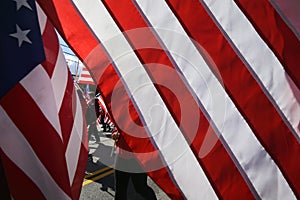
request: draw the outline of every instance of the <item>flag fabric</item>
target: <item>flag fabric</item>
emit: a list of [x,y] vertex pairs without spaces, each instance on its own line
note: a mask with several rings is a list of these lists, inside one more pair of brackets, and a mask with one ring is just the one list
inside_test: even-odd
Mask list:
[[108,110],[103,99],[102,95],[97,95],[96,97],[99,105],[103,111],[104,113],[108,113]]
[[[110,116],[107,108],[103,99],[102,95],[98,95],[96,96],[98,104],[100,108],[98,109],[101,109],[100,114],[101,112],[104,116],[103,120],[104,124],[108,125],[108,127],[113,128],[114,126],[114,124],[112,120],[111,122],[111,118]],[[101,119],[100,119],[101,117],[98,118],[98,123],[101,123]]]
[[80,102],[74,90],[73,81],[62,52],[53,26],[42,11],[33,0],[25,1],[1,1],[1,22],[1,59],[2,63],[1,84],[0,117],[1,131],[0,136],[1,158],[12,199],[78,199],[80,194],[87,160],[87,138],[82,116],[82,112]]
[[95,85],[95,84],[88,70],[85,66],[83,66],[79,77],[78,79],[78,83],[83,84],[88,84]]
[[64,38],[89,69],[124,140],[135,154],[151,178],[173,199],[300,199],[300,148],[299,144],[300,128],[300,91],[299,55],[300,49],[299,19],[289,12],[300,13],[299,1],[236,0],[218,1],[206,0],[132,1],[92,0],[88,2],[80,0],[54,0],[46,2],[39,0],[40,5],[51,19],[59,32],[64,34]]

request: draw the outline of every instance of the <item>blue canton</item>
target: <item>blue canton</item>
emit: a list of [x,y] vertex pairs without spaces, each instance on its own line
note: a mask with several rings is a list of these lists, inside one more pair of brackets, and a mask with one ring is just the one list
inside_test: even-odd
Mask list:
[[0,81],[0,98],[1,98],[32,70],[45,59],[43,46],[37,15],[35,0],[0,0],[0,17],[1,21],[0,38],[1,43],[0,50],[1,66]]

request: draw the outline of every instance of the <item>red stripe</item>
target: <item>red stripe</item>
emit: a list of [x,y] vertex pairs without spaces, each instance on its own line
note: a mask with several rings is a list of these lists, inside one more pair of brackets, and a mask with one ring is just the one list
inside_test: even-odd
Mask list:
[[52,78],[53,71],[54,71],[57,60],[58,53],[59,49],[59,44],[57,36],[51,23],[47,20],[45,28],[42,34],[43,38],[42,36],[43,41],[45,54],[47,59],[43,62],[43,66],[44,68],[47,72],[50,78],[51,76]]
[[[70,115],[70,111],[73,110],[72,107],[72,99],[74,98],[72,94],[73,92],[73,81],[69,72],[67,72],[67,77],[63,77],[67,79],[67,83],[61,108],[59,108],[59,116],[61,127],[62,134],[65,148],[66,149],[68,144],[69,138],[71,134],[73,125],[73,115]],[[56,66],[57,59],[58,57],[59,48],[59,44],[58,39],[53,26],[49,20],[47,20],[45,29],[42,35],[43,40],[44,44],[44,48],[46,53],[46,61],[45,61],[41,64],[48,73],[49,77],[52,77],[53,72],[55,68],[56,67],[68,67],[66,66]]]
[[[109,100],[107,104],[109,113],[112,113],[116,126],[121,125],[132,132],[128,133],[124,132],[122,128],[118,127],[118,130],[121,130],[122,136],[120,139],[119,144],[122,148],[128,151],[133,151],[137,153],[144,152],[152,152],[151,155],[144,157],[143,154],[136,154],[136,155],[146,170],[151,169],[151,166],[164,166],[162,161],[161,161],[158,153],[149,138],[147,138],[147,133],[143,128],[143,132],[134,128],[135,124],[142,125],[137,113],[125,90],[124,86],[116,87],[116,83],[120,81],[112,66],[110,65],[105,72],[101,78],[98,83],[101,89],[101,93],[104,97],[104,99],[111,99],[112,92],[119,94],[118,102],[113,102],[115,107],[114,112],[111,111],[111,105]],[[155,181],[158,185],[163,186],[164,191],[173,199],[184,199],[181,193],[174,184],[172,180],[169,176],[168,172],[166,168],[162,168],[158,170],[150,172],[149,174]],[[130,109],[130,116],[124,116],[125,110]],[[127,143],[129,147],[126,146]],[[126,143],[125,145],[124,140]]]
[[[203,159],[197,158],[209,179],[217,194],[220,198],[224,197],[233,198],[243,197],[249,199],[253,198],[253,197],[246,183],[233,162],[228,155],[225,149],[219,141],[217,143],[210,153]],[[175,75],[161,73],[158,65],[145,65],[146,69],[154,81],[158,90],[173,116],[178,125],[180,124],[181,116],[180,105],[175,101],[178,97],[182,106],[185,106],[184,110],[189,110],[189,113],[194,113],[193,108],[198,107],[192,96],[178,75],[174,76]],[[129,39],[137,53],[142,63],[157,63],[175,69],[165,52],[161,50],[162,48],[150,31],[144,31],[142,35],[137,34],[136,32],[131,33],[126,33],[127,38]],[[137,28],[147,27],[147,24],[139,14],[135,7],[131,2],[125,1],[105,1],[110,12],[112,14],[122,30],[129,30]],[[194,132],[194,131],[189,128],[193,126],[188,123],[182,123],[181,126],[187,138],[194,141],[191,146],[194,151],[195,156],[197,157],[205,136],[209,127],[209,123],[203,114],[199,108],[199,110],[201,122],[195,138],[194,135],[189,135]],[[181,96],[176,96],[167,89],[170,89],[159,85],[160,84],[169,86],[173,85],[176,81],[176,87]],[[157,49],[140,49],[141,46],[146,47],[157,47]],[[211,132],[214,137],[217,137],[215,133]],[[130,11],[131,15],[128,15],[128,11]],[[145,44],[141,44],[142,40]],[[222,177],[222,181],[218,180]],[[233,182],[237,183],[229,185]],[[142,38],[148,38],[146,40]]]
[[[87,158],[87,149],[85,145],[87,144],[86,134],[83,136],[78,163],[76,167],[76,173],[72,185],[69,182],[68,172],[66,163],[65,150],[67,146],[72,129],[74,117],[72,114],[72,103],[76,102],[76,97],[73,92],[74,90],[70,72],[67,76],[62,78],[68,78],[65,94],[59,114],[60,120],[65,146],[56,131],[46,118],[37,105],[21,84],[17,84],[7,95],[0,100],[0,104],[31,146],[34,152],[52,177],[61,189],[73,199],[78,199],[80,194]],[[45,198],[35,183],[24,173],[1,151],[1,156],[6,167],[8,179],[11,189],[12,194],[14,199],[45,199]],[[66,65],[62,66],[56,66],[57,58],[59,50],[59,46],[58,39],[52,25],[47,20],[43,36],[43,41],[45,46],[46,60],[42,65],[51,78],[55,67],[67,67]],[[16,152],[21,155],[22,149],[16,148]],[[40,103],[49,97],[42,97],[39,101]],[[52,95],[51,90],[48,95]],[[28,159],[28,163],[32,162]],[[23,101],[20,103],[20,98]],[[82,112],[74,110],[76,112]]]
[[[98,43],[91,32],[87,28],[85,23],[78,14],[69,1],[61,1],[53,0],[56,10],[57,11],[52,10],[45,1],[39,1],[39,3],[46,12],[48,16],[54,23],[59,32],[65,35],[65,39],[69,42],[70,47],[76,52],[79,57],[87,63],[95,79],[98,83],[98,87],[101,88],[101,94],[103,94],[105,99],[109,101],[114,85],[119,79],[112,66],[106,69],[106,66],[110,65],[110,61],[102,48]],[[169,196],[173,196],[177,198],[183,198],[169,177],[167,169],[163,168],[158,171],[152,173],[161,175],[162,180],[169,185],[167,192]],[[143,152],[145,147],[148,151],[155,150],[150,140],[143,139],[142,142],[148,145],[137,148],[136,151]],[[124,139],[131,145],[133,146],[142,140],[133,137],[123,132]],[[130,99],[123,88],[124,93],[123,100],[120,100],[120,107],[123,108],[122,101],[126,102],[125,106],[128,105]],[[139,121],[138,116],[131,103],[130,110],[134,119]],[[65,26],[61,28],[59,22],[55,21],[57,17],[56,14],[58,14],[60,22]],[[107,73],[101,77],[104,69]],[[146,135],[146,133],[134,133],[138,135],[141,134]],[[82,45],[82,41],[86,41],[84,46]],[[129,127],[132,122],[128,122]],[[76,37],[74,37],[74,33],[76,33]],[[95,60],[93,56],[97,56]],[[107,106],[111,106],[108,102]],[[76,26],[72,25],[76,23]],[[156,156],[159,161],[160,159]]]
[[298,39],[289,27],[285,23],[280,16],[272,6],[269,1],[265,0],[255,0],[251,1],[243,0],[235,0],[237,4],[244,13],[260,35],[273,51],[282,64],[286,71],[295,83],[299,89],[300,87],[299,59],[300,43]]
[[87,74],[82,74],[81,77],[87,78],[91,78],[91,76]]
[[300,2],[297,0],[291,0],[287,1],[281,0],[272,0],[272,5],[276,6],[276,8],[284,20],[287,24],[293,31],[298,38],[300,39],[300,25],[299,21],[300,15],[299,8],[300,10]]
[[[40,160],[44,165],[54,179],[66,194],[70,195],[70,186],[68,176],[66,173],[67,169],[65,158],[65,155],[61,139],[55,130],[49,122],[45,117],[39,108],[28,93],[20,84],[17,84],[9,93],[0,100],[1,105],[7,113],[8,115],[29,143]],[[19,99],[20,95],[22,98],[22,102],[26,102],[26,106],[22,103],[20,103]],[[27,116],[30,112],[30,118]]]
[[[236,54],[222,34],[208,15],[203,7],[196,1],[191,1],[188,5],[176,0],[172,0],[168,3],[176,13],[180,20],[183,24],[190,36],[194,39],[207,51],[214,61],[221,75],[220,79],[224,82],[227,92],[230,96],[262,144],[277,164],[292,187],[295,193],[299,195],[300,187],[300,182],[298,181],[300,164],[298,157],[300,153],[299,145],[296,139],[279,115],[271,103],[262,91],[243,63]],[[238,76],[232,76],[232,74],[238,74]],[[222,53],[220,55],[220,49],[222,49]],[[269,121],[266,123],[266,118]]]
[[88,69],[87,68],[83,66],[82,71],[88,71]]
[[[83,66],[82,71],[78,80],[78,83],[85,84],[90,84],[94,85],[95,84],[90,73],[86,67],[84,67]],[[84,74],[83,72],[88,72],[88,74]],[[88,78],[88,80],[83,80],[87,78]]]
[[[69,72],[68,79],[68,84],[66,88],[66,91],[61,109],[60,110],[60,122],[61,124],[65,123],[69,124],[69,127],[66,127],[66,131],[63,125],[61,125],[63,134],[64,140],[65,145],[67,145],[69,141],[72,130],[73,127],[70,125],[74,125],[75,121],[74,120],[76,113],[79,112],[82,114],[82,119],[84,119],[83,111],[81,110],[77,110],[77,103],[76,92],[74,89],[73,81],[71,77]],[[79,199],[81,190],[82,188],[82,182],[84,178],[84,172],[86,168],[86,164],[88,155],[88,141],[86,125],[83,121],[83,123],[82,130],[78,130],[78,131],[82,131],[82,139],[80,147],[80,152],[73,182],[71,184],[71,189],[72,199]],[[72,110],[72,115],[71,115],[69,114],[70,110]],[[66,120],[67,116],[69,116],[69,120]],[[69,108],[71,104],[72,108]],[[81,132],[78,133],[81,134]],[[67,148],[67,146],[64,147]],[[80,103],[82,102],[77,102]],[[65,135],[64,133],[65,130]]]
[[80,80],[79,82],[78,80],[78,83],[83,84],[94,84],[94,82],[88,81],[84,81]]
[[[83,121],[83,123],[82,130],[76,130],[79,131],[83,131],[78,133],[79,134],[83,133],[82,134],[82,139],[80,147],[80,152],[73,182],[71,184],[71,189],[72,199],[79,199],[81,190],[82,188],[82,182],[84,178],[84,172],[86,169],[86,165],[88,154],[88,141],[86,125]],[[70,125],[74,125],[75,121],[74,120],[76,113],[79,112],[82,114],[82,119],[84,119],[83,111],[81,110],[77,110],[77,104],[76,91],[74,91],[74,87],[73,82],[70,76],[69,74],[69,76],[68,83],[65,96],[64,99],[60,112],[60,122],[63,123],[69,123]],[[67,145],[69,141],[71,133],[73,127],[67,127],[66,130],[65,130],[63,125],[61,125],[62,129],[62,133],[63,132],[67,133],[62,135],[65,137],[64,141],[65,145]],[[69,122],[64,122],[66,117],[68,116],[70,117]],[[72,122],[71,120],[70,111],[71,109],[72,111]],[[73,108],[69,108],[70,103],[72,107]],[[68,100],[72,98],[72,102]],[[67,146],[64,147],[67,148]]]
[[[19,168],[4,154],[1,149],[0,153],[2,161],[3,166],[5,170],[5,175],[6,175],[9,188],[11,194],[14,200],[15,199],[32,199],[34,193],[35,200],[36,199],[41,199],[39,200],[46,199],[40,190],[32,180]],[[1,198],[1,193],[0,196]]]
[[[59,117],[61,128],[64,146],[64,153],[68,147],[70,136],[71,136],[74,124],[74,119],[76,114],[82,114],[82,118],[83,116],[82,110],[77,110],[77,102],[76,93],[74,89],[73,81],[71,75],[71,74],[68,70],[66,80],[67,78],[67,84],[65,89],[64,96],[61,106],[59,110]],[[80,152],[77,163],[75,175],[73,181],[70,185],[71,187],[71,191],[72,199],[79,199],[80,194],[82,186],[82,182],[84,178],[84,172],[86,168],[87,157],[88,153],[87,144],[88,143],[87,138],[87,134],[85,126],[83,126],[82,135],[82,142],[80,146]],[[52,35],[44,34],[48,32],[48,28],[44,32],[43,37],[47,41],[51,41],[55,42],[56,46],[54,45],[48,47],[50,51],[59,53],[55,50],[59,48],[58,38],[57,37],[52,24],[51,25],[47,19],[47,24],[49,24],[49,29],[52,30]],[[66,66],[55,66],[58,67],[68,67]],[[81,131],[80,129],[76,131]],[[77,134],[76,132],[72,134]],[[54,63],[56,64],[56,60]]]
[[[64,146],[65,150],[66,150],[72,131],[74,123],[74,119],[76,112],[82,112],[76,110],[76,94],[74,90],[73,83],[73,81],[69,72],[68,73],[66,89],[64,95],[63,101],[61,107],[59,111],[59,119],[60,121],[62,134]],[[72,112],[72,113],[69,112],[73,111]]]
[[87,133],[85,127],[83,127],[84,130],[82,131],[86,134],[83,134],[82,143],[80,149],[80,153],[78,161],[78,165],[76,170],[74,179],[72,185],[71,183],[71,187],[72,199],[79,199],[82,187],[82,181],[84,180],[84,176],[85,176],[84,172],[86,168],[87,159],[88,155],[87,146],[88,141],[87,138]]
[[[47,16],[63,38],[68,42],[69,46],[76,54],[81,60],[85,60],[85,59],[96,46],[99,45],[97,40],[90,31],[81,17],[77,12],[77,11],[69,1],[65,0],[61,1],[61,0],[46,1],[39,0],[37,1]],[[75,37],[73,33],[77,33]],[[84,45],[81,44],[85,41]],[[69,17],[72,16],[72,18]],[[76,26],[73,25],[76,24]]]

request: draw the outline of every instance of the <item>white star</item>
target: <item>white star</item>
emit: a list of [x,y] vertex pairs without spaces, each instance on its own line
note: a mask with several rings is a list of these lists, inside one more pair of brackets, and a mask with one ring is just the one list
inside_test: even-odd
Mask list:
[[16,23],[16,26],[17,32],[9,35],[12,37],[14,37],[18,39],[18,43],[20,48],[23,42],[24,41],[29,43],[32,44],[32,43],[27,36],[27,34],[32,30],[28,29],[30,30],[21,30],[19,26]]
[[27,7],[28,9],[32,10],[32,9],[28,3],[27,0],[12,0],[16,2],[17,7],[17,11],[23,6]]

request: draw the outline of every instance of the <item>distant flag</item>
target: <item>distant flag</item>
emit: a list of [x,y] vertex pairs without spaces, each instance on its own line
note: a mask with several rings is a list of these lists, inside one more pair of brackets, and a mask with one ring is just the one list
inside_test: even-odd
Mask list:
[[95,85],[95,84],[88,70],[84,65],[82,68],[82,70],[78,79],[78,83],[83,84],[88,84]]
[[39,7],[37,8],[34,0],[20,1],[7,1],[1,1],[1,39],[1,80],[0,123],[1,127],[0,136],[0,143],[1,149],[0,154],[12,199],[79,199],[87,158],[87,138],[83,120],[81,105],[74,88],[72,79],[61,50],[53,27]]
[[[100,108],[104,116],[104,123],[108,125],[110,127],[114,127],[114,124],[112,120],[111,122],[111,118],[110,116],[107,108],[103,99],[102,95],[97,95],[96,97]],[[100,120],[99,117],[98,120]]]
[[40,4],[55,24],[59,32],[63,33],[67,42],[89,69],[121,134],[123,139],[135,154],[152,179],[173,199],[300,199],[300,144],[300,90],[299,55],[300,49],[299,18],[288,15],[289,12],[300,13],[300,4],[298,0],[283,1],[275,0],[239,0],[233,1],[209,0],[197,1],[193,0],[147,1],[141,0],[129,1],[91,0],[87,3],[81,0],[58,0],[46,1],[39,0]]

